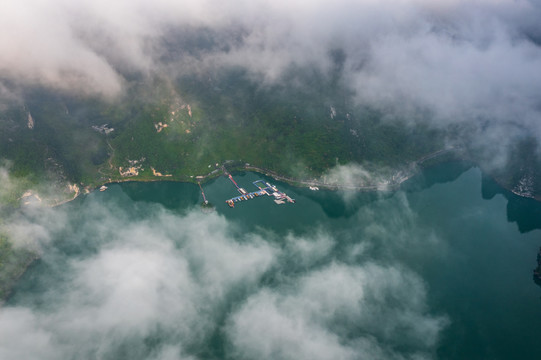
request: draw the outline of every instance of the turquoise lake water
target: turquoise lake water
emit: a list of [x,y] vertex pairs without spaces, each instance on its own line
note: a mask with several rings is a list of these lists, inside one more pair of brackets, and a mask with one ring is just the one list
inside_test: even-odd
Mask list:
[[[168,182],[117,184],[102,192],[94,192],[54,211],[48,220],[39,220],[50,240],[43,245],[43,257],[25,273],[2,311],[6,319],[30,324],[20,329],[41,344],[43,358],[164,359],[281,358],[391,358],[410,357],[452,359],[537,359],[541,354],[541,289],[531,278],[541,240],[539,203],[514,196],[483,177],[479,169],[456,163],[431,168],[405,183],[402,190],[392,193],[346,193],[295,188],[252,173],[233,174],[238,184],[252,192],[252,182],[262,177],[298,201],[294,204],[277,205],[268,197],[243,202],[230,209],[224,201],[236,195],[233,185],[224,177],[203,185],[207,197],[215,206],[215,211],[207,215],[200,210],[201,196],[197,185]],[[14,342],[3,346],[32,354],[32,346],[20,347]]]

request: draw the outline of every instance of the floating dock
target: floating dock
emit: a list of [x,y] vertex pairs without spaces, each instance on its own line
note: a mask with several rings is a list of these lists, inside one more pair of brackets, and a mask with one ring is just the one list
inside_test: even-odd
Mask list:
[[294,203],[296,201],[290,197],[286,194],[278,190],[275,186],[268,183],[262,180],[257,180],[252,183],[260,190],[248,193],[245,189],[240,187],[235,181],[229,173],[228,176],[231,181],[235,186],[241,195],[230,199],[226,200],[226,202],[229,206],[233,208],[236,203],[253,199],[264,195],[269,196],[274,198],[275,203],[280,204],[284,204],[286,201],[290,203]]

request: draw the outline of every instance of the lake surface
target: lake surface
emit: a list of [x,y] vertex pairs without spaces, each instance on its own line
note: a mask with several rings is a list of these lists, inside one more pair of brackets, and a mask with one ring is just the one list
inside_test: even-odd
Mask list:
[[431,168],[407,182],[401,191],[386,194],[313,191],[292,187],[252,173],[232,174],[239,185],[252,192],[252,181],[264,178],[298,201],[294,204],[276,205],[268,196],[243,202],[230,209],[224,201],[236,195],[235,187],[224,177],[203,185],[208,200],[215,205],[215,212],[205,215],[198,206],[202,200],[198,186],[173,182],[127,183],[110,186],[107,191],[92,193],[57,209],[39,224],[50,240],[42,244],[43,257],[24,274],[0,315],[0,323],[14,322],[13,336],[29,337],[29,344],[0,342],[6,354],[29,355],[40,354],[40,358],[167,359],[272,358],[276,359],[373,358],[413,357],[451,359],[537,359],[541,353],[541,289],[531,279],[541,241],[539,226],[540,203],[515,197],[482,177],[480,170],[459,163]]

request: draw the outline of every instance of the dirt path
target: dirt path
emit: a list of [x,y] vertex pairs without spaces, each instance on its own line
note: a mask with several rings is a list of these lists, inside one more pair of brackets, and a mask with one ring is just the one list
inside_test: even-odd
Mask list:
[[[114,158],[115,150],[110,143],[108,139],[106,139],[106,142],[108,146],[111,150],[111,154],[108,159],[107,161],[108,167],[109,165],[109,170],[113,170],[114,166],[113,167],[112,159]],[[111,174],[107,174],[103,172],[103,165],[99,167],[97,171],[102,175],[107,176],[111,176]]]

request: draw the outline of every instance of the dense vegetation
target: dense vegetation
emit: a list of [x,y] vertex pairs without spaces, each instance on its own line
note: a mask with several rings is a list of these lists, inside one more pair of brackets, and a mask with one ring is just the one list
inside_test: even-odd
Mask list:
[[[182,77],[173,83],[156,80],[145,83],[135,82],[129,87],[125,96],[112,102],[32,89],[25,94],[23,103],[9,106],[0,112],[0,157],[11,160],[11,173],[19,177],[74,183],[91,186],[124,178],[121,173],[132,167],[137,171],[127,175],[137,179],[156,179],[155,172],[172,176],[167,179],[189,180],[198,175],[204,175],[226,160],[234,160],[272,170],[291,177],[316,177],[331,167],[353,161],[369,167],[398,167],[444,146],[443,132],[429,128],[417,120],[412,127],[410,119],[384,121],[377,111],[354,104],[352,95],[336,81],[315,73],[293,72],[281,83],[262,86],[241,69],[231,69],[213,76],[191,75]],[[29,116],[33,122],[33,129],[29,124]]]

